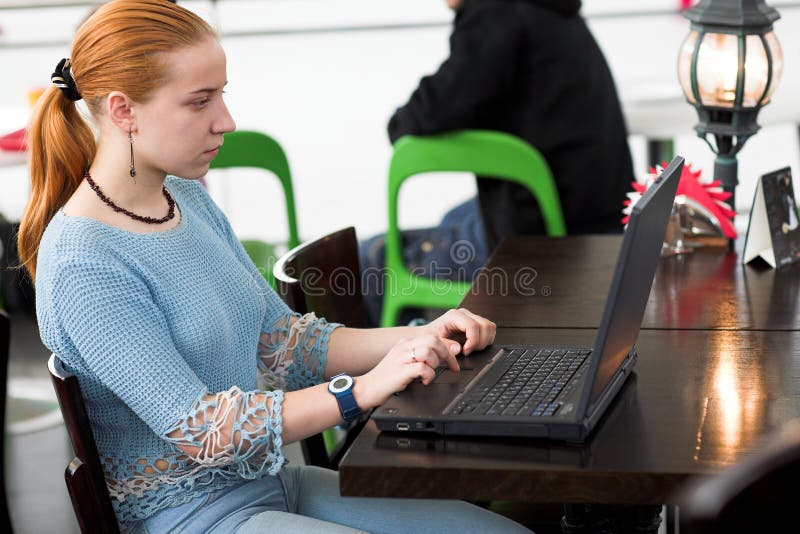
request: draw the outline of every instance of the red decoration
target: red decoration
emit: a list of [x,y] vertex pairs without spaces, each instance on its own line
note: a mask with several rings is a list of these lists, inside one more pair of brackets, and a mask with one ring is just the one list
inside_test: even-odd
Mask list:
[[[735,214],[730,205],[725,202],[732,194],[723,190],[719,181],[701,179],[701,171],[692,169],[691,164],[687,163],[684,167],[681,176],[676,195],[676,200],[680,200],[681,196],[691,199],[704,208],[716,219],[723,234],[728,238],[735,239],[737,235],[732,222]],[[640,196],[655,179],[667,164],[665,161],[659,168],[650,168],[646,183],[634,182],[632,184],[634,190],[623,203],[625,216],[622,220],[623,224],[627,224],[630,216],[631,207]]]
[[0,151],[17,152],[23,152],[27,150],[26,137],[26,128],[21,129],[2,136],[0,136]]

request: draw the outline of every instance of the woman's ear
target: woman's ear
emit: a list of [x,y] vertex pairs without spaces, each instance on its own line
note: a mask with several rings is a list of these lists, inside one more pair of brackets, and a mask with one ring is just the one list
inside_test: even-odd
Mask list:
[[122,130],[126,133],[136,130],[136,126],[135,115],[133,111],[133,101],[128,96],[121,92],[117,91],[111,91],[107,98],[107,114],[111,123]]

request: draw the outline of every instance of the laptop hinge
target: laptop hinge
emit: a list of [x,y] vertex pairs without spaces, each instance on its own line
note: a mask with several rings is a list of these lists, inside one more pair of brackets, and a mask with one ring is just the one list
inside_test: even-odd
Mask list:
[[622,386],[625,380],[630,373],[638,357],[635,346],[631,353],[617,371],[596,402],[588,407],[585,418],[588,434],[605,411],[605,409],[615,397],[617,392]]

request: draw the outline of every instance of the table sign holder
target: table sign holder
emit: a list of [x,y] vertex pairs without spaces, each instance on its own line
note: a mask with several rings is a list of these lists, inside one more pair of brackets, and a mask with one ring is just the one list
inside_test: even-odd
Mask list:
[[758,181],[750,214],[742,259],[742,263],[748,263],[759,257],[773,268],[785,266],[800,260],[800,223],[798,223],[798,211],[795,199],[790,168],[786,167],[761,176]]

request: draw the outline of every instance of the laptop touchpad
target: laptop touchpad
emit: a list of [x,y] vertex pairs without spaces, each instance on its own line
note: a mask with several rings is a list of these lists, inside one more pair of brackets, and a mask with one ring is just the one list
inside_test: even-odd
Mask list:
[[441,372],[433,382],[435,384],[455,384],[457,383],[471,380],[475,375],[475,370],[471,367],[462,366],[460,372],[453,372],[446,368]]

